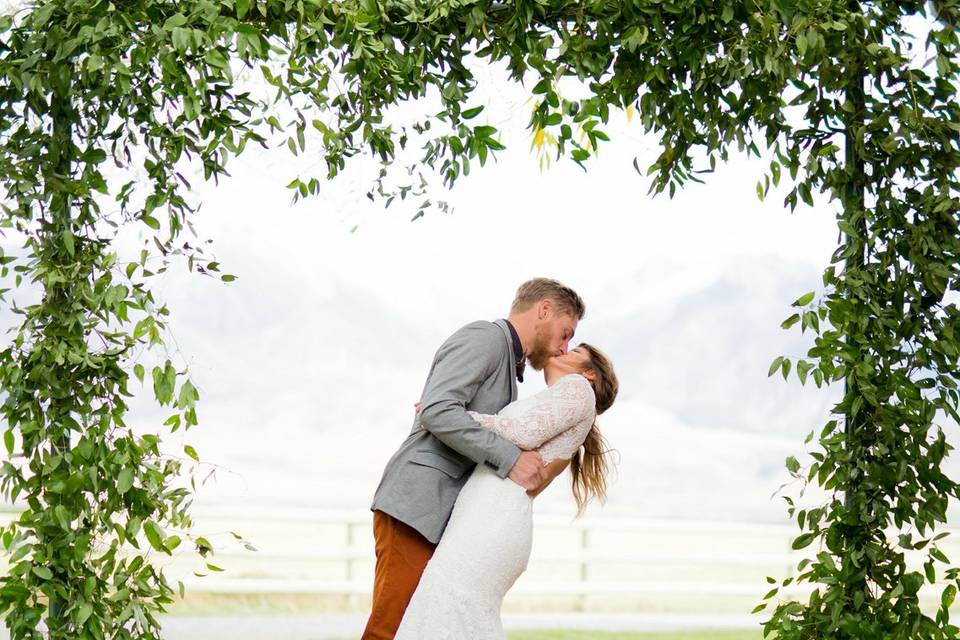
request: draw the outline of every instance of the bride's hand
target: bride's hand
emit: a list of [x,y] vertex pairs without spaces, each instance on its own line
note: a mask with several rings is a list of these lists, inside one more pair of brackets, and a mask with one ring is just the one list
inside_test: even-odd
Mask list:
[[535,490],[546,480],[548,476],[541,457],[539,453],[531,451],[522,451],[519,457],[508,475],[509,479],[513,481],[529,491]]
[[527,491],[528,495],[533,498],[540,494],[556,477],[562,473],[565,468],[569,465],[570,461],[569,459],[559,459],[551,461],[545,468],[548,478],[537,487],[534,489]]

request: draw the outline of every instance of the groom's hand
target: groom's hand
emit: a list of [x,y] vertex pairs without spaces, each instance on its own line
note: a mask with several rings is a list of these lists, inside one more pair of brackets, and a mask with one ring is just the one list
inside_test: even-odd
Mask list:
[[522,451],[522,452],[507,477],[529,491],[535,490],[549,478],[541,457],[539,453],[530,451]]

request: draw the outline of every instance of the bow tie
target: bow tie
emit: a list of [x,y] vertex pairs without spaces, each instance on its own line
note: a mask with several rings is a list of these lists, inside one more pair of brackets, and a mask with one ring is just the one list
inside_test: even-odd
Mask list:
[[518,382],[523,383],[523,375],[525,367],[526,362],[526,358],[522,357],[516,364],[516,373]]

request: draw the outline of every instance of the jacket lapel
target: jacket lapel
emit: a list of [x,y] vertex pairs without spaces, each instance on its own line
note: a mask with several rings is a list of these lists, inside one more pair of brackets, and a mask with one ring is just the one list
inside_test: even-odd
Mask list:
[[509,356],[509,378],[511,390],[510,402],[516,401],[518,395],[516,363],[517,363],[517,354],[514,353],[513,342],[509,327],[507,325],[505,320],[499,319],[493,323],[499,326],[503,334],[504,339],[506,343]]

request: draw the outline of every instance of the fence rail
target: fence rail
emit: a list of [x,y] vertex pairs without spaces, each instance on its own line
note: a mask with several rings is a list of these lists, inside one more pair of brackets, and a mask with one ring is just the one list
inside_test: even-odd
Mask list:
[[[588,516],[578,520],[554,515],[534,515],[535,542],[527,573],[521,577],[511,594],[554,596],[624,595],[642,597],[713,596],[739,596],[757,599],[771,587],[765,578],[769,575],[779,580],[794,575],[799,561],[816,553],[816,547],[794,552],[790,545],[800,531],[791,525],[693,520],[671,520],[610,516]],[[196,556],[185,550],[167,563],[168,577],[182,580],[188,590],[196,593],[277,594],[303,594],[365,596],[371,592],[374,555],[370,512],[353,510],[279,509],[251,511],[232,508],[194,510],[197,529],[213,541],[218,537],[205,532],[217,531],[222,543],[214,542],[216,563],[227,571],[196,577]],[[793,583],[780,589],[782,595],[808,594],[813,586]],[[237,544],[229,531],[240,531],[259,549],[254,553]],[[15,518],[18,508],[0,507],[0,523]],[[960,553],[960,542],[950,537],[940,543],[951,556],[950,544]],[[929,584],[920,591],[923,596],[938,597],[940,588]],[[919,566],[925,554],[914,551],[907,562]],[[958,529],[942,528],[939,532],[955,533]]]
[[[800,532],[793,526],[761,523],[650,519],[632,517],[594,516],[577,520],[553,515],[534,516],[535,541],[528,574],[536,567],[538,576],[523,575],[511,593],[578,596],[612,594],[646,596],[669,595],[708,596],[743,596],[757,599],[771,587],[765,578],[768,574],[779,580],[795,574],[798,562],[817,553],[815,546],[799,552],[791,550],[791,543]],[[373,554],[370,512],[277,511],[265,517],[279,526],[299,525],[328,527],[339,541],[322,547],[295,549],[271,548],[260,551],[260,558],[267,563],[298,563],[321,562],[342,564],[343,573],[339,579],[316,579],[299,576],[267,576],[235,578],[224,574],[185,581],[188,588],[200,592],[265,593],[298,593],[368,595],[371,591]],[[206,512],[198,517],[226,521],[251,522],[250,514]],[[662,572],[679,568],[705,575],[649,579],[648,574],[656,567]],[[780,589],[782,595],[808,594],[813,588],[810,584],[791,584]],[[546,577],[549,567],[562,564],[570,569],[561,577]],[[243,552],[225,549],[218,552],[218,557],[231,559],[245,557]],[[938,597],[938,587],[926,586],[920,595]],[[614,579],[597,569],[614,566],[619,574]],[[914,554],[918,567],[920,554]]]

